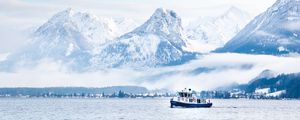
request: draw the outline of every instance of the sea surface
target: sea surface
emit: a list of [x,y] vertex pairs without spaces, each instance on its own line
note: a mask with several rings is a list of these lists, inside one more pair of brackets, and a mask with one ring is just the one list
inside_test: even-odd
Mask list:
[[75,99],[53,98],[0,98],[0,120],[124,120],[198,120],[300,120],[300,100],[259,100],[237,99],[216,99],[210,100],[214,103],[212,108],[170,108],[169,98],[141,98],[131,99],[127,98],[123,99],[116,98],[110,99],[93,99],[89,98],[85,99]]

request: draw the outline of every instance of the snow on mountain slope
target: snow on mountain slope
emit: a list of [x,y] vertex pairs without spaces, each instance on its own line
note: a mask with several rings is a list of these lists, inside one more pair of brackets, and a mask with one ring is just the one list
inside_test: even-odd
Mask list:
[[92,60],[94,65],[98,66],[115,67],[123,66],[140,67],[152,67],[164,65],[171,65],[180,64],[185,62],[195,57],[195,53],[187,52],[187,44],[184,38],[183,33],[183,29],[181,25],[181,19],[174,11],[170,10],[166,10],[162,8],[158,8],[154,13],[144,24],[132,31],[122,36],[116,40],[104,45],[100,53]]
[[264,78],[269,79],[273,77],[277,77],[276,76],[280,74],[278,73],[277,73],[271,70],[268,69],[261,72],[261,73],[249,82],[250,83],[251,83],[259,79],[260,79]]
[[[97,54],[100,46],[118,37],[125,32],[127,32],[135,27],[132,20],[130,23],[130,19],[119,19],[117,20],[103,17],[99,18],[89,13],[75,12],[71,9],[68,9],[63,11],[56,14],[44,24],[37,29],[32,35],[31,41],[27,44],[24,48],[8,57],[8,59],[2,63],[5,69],[21,66],[31,66],[38,63],[41,59],[50,59],[55,61],[60,62],[68,66],[72,69],[86,69],[90,64],[88,61],[91,59],[92,55]],[[121,29],[120,27],[127,27]]]
[[300,30],[300,0],[277,0],[277,2],[266,11],[258,16],[253,20],[238,34],[232,39],[222,48],[215,51],[220,52],[236,52],[241,53],[262,54],[267,54],[278,55],[292,53],[300,53],[300,42],[299,38]]
[[186,28],[185,33],[186,31],[186,36],[189,38],[192,45],[197,45],[193,48],[201,52],[208,52],[217,48],[217,47],[221,47],[233,37],[249,22],[251,18],[249,14],[233,6],[231,6],[223,15],[216,17],[202,17],[195,21],[190,23]]
[[71,8],[56,14],[46,23],[40,27],[34,34],[35,37],[37,37],[37,42],[52,42],[50,43],[57,42],[53,44],[61,43],[65,41],[73,42],[73,43],[68,44],[69,48],[74,45],[75,48],[90,49],[92,50],[96,48],[100,45],[108,42],[136,27],[138,25],[134,25],[134,21],[125,18],[115,19],[103,17],[99,18],[96,16],[88,13],[74,12]]
[[138,22],[133,19],[121,17],[117,17],[119,18],[113,18],[113,19],[115,23],[118,28],[118,30],[117,35],[120,36],[133,30],[139,26],[140,24]]
[[[183,29],[181,25],[181,18],[173,11],[160,8],[156,10],[149,20],[139,27],[135,29],[132,29],[136,26],[135,22],[129,19],[118,19],[98,18],[95,16],[87,13],[75,12],[70,9],[60,12],[55,15],[35,31],[31,40],[30,43],[18,52],[11,55],[0,65],[2,70],[12,70],[15,68],[29,67],[30,68],[38,64],[45,59],[57,62],[67,67],[67,69],[78,71],[83,71],[103,69],[109,67],[118,67],[123,66],[138,67],[152,67],[181,64],[188,61],[196,57],[196,54],[188,51],[187,43],[183,33]],[[133,30],[125,35],[120,36],[123,32],[127,32]]]

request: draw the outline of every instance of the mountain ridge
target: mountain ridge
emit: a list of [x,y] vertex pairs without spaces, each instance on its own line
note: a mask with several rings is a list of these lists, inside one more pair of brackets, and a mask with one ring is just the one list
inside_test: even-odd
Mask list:
[[19,68],[24,66],[30,68],[35,66],[40,63],[43,59],[47,59],[52,60],[66,66],[72,71],[91,71],[108,68],[124,67],[135,67],[139,68],[150,67],[158,67],[168,65],[174,65],[181,64],[195,58],[197,53],[188,52],[186,40],[183,36],[183,29],[181,23],[181,18],[174,11],[161,8],[158,8],[149,19],[144,24],[123,35],[117,35],[118,29],[116,28],[117,24],[121,24],[125,26],[132,26],[130,25],[126,25],[121,19],[115,20],[104,18],[99,18],[88,13],[80,12],[74,12],[71,8],[57,13],[35,31],[29,44],[19,51],[9,56],[8,59],[0,64],[2,70]]
[[180,64],[185,62],[191,59],[195,58],[195,53],[190,52],[186,50],[186,41],[183,37],[182,33],[183,29],[181,25],[181,19],[174,11],[161,8],[158,8],[146,22],[139,27],[128,33],[123,35],[116,40],[109,43],[104,46],[100,54],[96,57],[101,61],[105,61],[99,66],[105,65],[109,65],[109,67],[128,66],[138,67],[136,68],[142,67],[172,65]]
[[223,47],[216,50],[216,52],[232,52],[254,54],[262,54],[281,55],[285,54],[294,53],[294,52],[299,53],[300,51],[299,47],[300,43],[298,33],[299,35],[299,29],[297,28],[298,24],[297,24],[300,20],[299,8],[300,2],[296,0],[277,0],[273,5],[264,12],[257,16],[242,30]]
[[[201,17],[194,21],[189,24],[186,28],[185,32],[189,40],[194,46],[193,48],[197,50],[197,48],[199,52],[209,52],[215,49],[223,46],[247,24],[251,17],[248,13],[234,6],[231,6],[222,14],[216,17]],[[203,46],[205,49],[201,48],[201,49],[198,48]]]

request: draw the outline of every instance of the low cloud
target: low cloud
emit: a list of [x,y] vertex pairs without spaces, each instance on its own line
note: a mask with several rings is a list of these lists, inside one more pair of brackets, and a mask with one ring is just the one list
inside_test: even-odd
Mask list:
[[[49,61],[42,61],[37,67],[30,69],[20,69],[13,73],[0,72],[0,87],[42,87],[65,86],[97,87],[121,85],[135,85],[142,86],[153,89],[165,88],[175,90],[179,90],[185,87],[192,88],[198,90],[209,89],[230,84],[234,82],[239,83],[246,83],[257,76],[261,72],[266,69],[269,69],[279,73],[291,73],[300,72],[300,56],[286,57],[281,57],[265,55],[251,55],[241,54],[226,53],[222,54],[210,54],[204,55],[196,60],[195,60],[183,65],[158,68],[153,68],[145,70],[121,69],[110,69],[94,72],[77,73],[69,72],[60,63]],[[200,71],[193,73],[196,70]]]

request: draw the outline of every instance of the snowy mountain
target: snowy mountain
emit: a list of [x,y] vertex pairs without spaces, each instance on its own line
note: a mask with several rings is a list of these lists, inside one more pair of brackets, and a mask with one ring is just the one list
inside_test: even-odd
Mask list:
[[[226,42],[227,42],[233,37],[249,22],[251,17],[248,13],[241,10],[233,6],[231,6],[227,11],[220,16],[216,17],[202,17],[195,21],[190,23],[186,28],[185,32],[190,41],[193,45],[198,45],[194,47],[195,49],[200,48],[200,52],[208,52],[217,48],[220,47],[224,46]],[[203,48],[199,47],[203,45]]]
[[279,75],[279,73],[277,73],[271,70],[268,69],[261,72],[261,73],[249,82],[249,84],[250,84],[255,81],[259,79],[266,78],[264,79],[269,79],[275,77]]
[[183,35],[183,29],[181,23],[181,19],[174,11],[161,8],[158,8],[154,13],[145,23],[131,32],[124,35],[119,38],[104,45],[100,53],[92,60],[94,65],[98,66],[115,67],[121,66],[142,67],[152,67],[159,66],[180,64],[185,62],[195,57],[195,53],[187,52],[187,43]]
[[[33,33],[30,43],[18,52],[11,55],[4,61],[0,63],[0,68],[3,70],[13,70],[14,68],[35,66],[44,60],[51,60],[66,66],[68,69],[76,71],[82,71],[103,69],[109,67],[119,67],[127,66],[140,68],[141,67],[153,67],[180,64],[194,58],[197,54],[187,51],[187,44],[183,34],[183,29],[181,25],[181,18],[173,11],[160,8],[155,11],[148,21],[135,29],[136,23],[130,19],[124,18],[115,19],[103,18],[99,18],[91,14],[78,12],[77,13],[70,9],[60,12],[55,15]],[[126,34],[123,32],[129,32]]]
[[252,81],[245,85],[243,85],[243,89],[247,92],[245,93],[264,93],[261,95],[265,95],[268,97],[278,97],[282,95],[284,96],[282,97],[293,98],[299,98],[300,96],[300,88],[299,90],[300,84],[300,73],[293,73],[289,74],[281,74],[271,77],[262,77],[258,79]]
[[60,42],[60,44],[64,42],[68,41],[66,48],[70,48],[72,45],[75,48],[95,50],[99,46],[122,35],[123,34],[136,27],[137,25],[134,24],[134,21],[126,18],[113,19],[104,17],[98,18],[97,16],[87,13],[75,12],[71,9],[67,9],[67,10],[60,12],[55,15],[46,23],[40,27],[38,29],[34,34],[35,39],[38,39],[33,42],[43,42],[37,44],[42,44],[46,42],[53,43],[56,47]]
[[9,56],[6,61],[0,63],[1,68],[6,69],[13,69],[13,67],[26,66],[30,67],[38,63],[40,60],[47,59],[53,60],[64,64],[72,69],[81,70],[87,69],[90,65],[89,62],[93,55],[99,53],[99,47],[105,43],[115,39],[126,32],[133,29],[136,26],[132,20],[128,19],[118,19],[104,18],[106,17],[99,18],[94,15],[88,13],[78,12],[74,12],[71,8],[63,11],[56,14],[44,24],[37,29],[32,35],[30,42],[21,50]]
[[117,35],[120,36],[126,33],[130,32],[136,28],[140,25],[137,21],[134,20],[129,18],[119,17],[117,18],[113,18],[114,22],[116,25],[118,29]]
[[234,52],[243,53],[264,54],[269,54],[278,55],[296,52],[299,53],[300,51],[300,42],[299,38],[300,30],[300,0],[278,0],[274,5],[269,8],[263,13],[259,15],[254,19],[222,48],[215,51],[220,52]]

